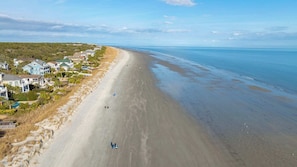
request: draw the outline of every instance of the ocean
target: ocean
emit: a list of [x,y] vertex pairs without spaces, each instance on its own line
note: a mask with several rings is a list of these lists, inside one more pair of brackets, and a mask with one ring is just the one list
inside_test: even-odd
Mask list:
[[186,62],[203,66],[207,68],[215,68],[223,72],[236,74],[241,76],[244,78],[248,78],[287,92],[297,94],[297,50],[293,49],[256,49],[224,48],[208,48],[186,47],[154,47],[150,48],[141,48],[150,51],[154,55],[164,59],[176,58],[182,62]]
[[223,145],[234,158],[242,162],[242,166],[293,166],[297,164],[297,128],[297,50],[291,49],[261,49],[217,48],[179,47],[145,47],[132,49],[145,52],[151,56],[152,60],[150,67],[151,71],[156,77],[156,85],[165,93],[177,101],[194,120],[205,129],[206,132],[215,139],[215,143],[219,143]]

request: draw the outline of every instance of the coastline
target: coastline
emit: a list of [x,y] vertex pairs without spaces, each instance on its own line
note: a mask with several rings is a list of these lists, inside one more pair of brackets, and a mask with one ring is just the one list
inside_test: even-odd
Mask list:
[[[145,53],[114,48],[118,53],[115,59],[105,64],[108,70],[99,70],[101,73],[89,78],[69,100],[65,105],[60,108],[56,115],[37,124],[39,129],[31,133],[32,135],[22,142],[14,144],[20,146],[16,155],[10,159],[10,163],[3,161],[5,166],[22,166],[47,167],[70,166],[76,167],[85,166],[177,166],[218,166],[222,167],[243,166],[249,166],[252,161],[248,162],[231,147],[226,146],[219,136],[213,134],[213,129],[209,129],[202,124],[189,114],[180,102],[162,91],[158,85],[158,80],[151,68],[158,64],[164,65],[173,71],[186,75],[183,69],[162,61],[158,61]],[[114,150],[110,148],[110,142],[118,144],[119,148]],[[202,93],[202,98],[207,96],[206,92]],[[207,116],[206,121],[212,118]],[[210,94],[213,90],[207,90]],[[168,85],[175,91],[173,86]]]
[[[190,117],[183,110],[178,103],[165,94],[160,91],[156,84],[156,80],[149,68],[150,63],[152,63],[151,57],[142,53],[116,49],[120,52],[117,57],[110,66],[109,70],[105,73],[103,78],[91,77],[94,78],[88,82],[91,84],[82,86],[80,90],[86,92],[85,94],[79,93],[75,94],[69,101],[68,105],[61,107],[59,112],[62,112],[66,117],[60,117],[52,118],[38,124],[43,127],[43,130],[38,130],[32,134],[36,133],[33,143],[27,140],[27,144],[19,148],[19,154],[15,155],[12,162],[4,164],[4,166],[40,166],[44,167],[55,166],[147,166],[200,166],[236,166],[237,162],[228,154],[227,150],[223,150],[219,143],[214,140]],[[53,127],[48,122],[56,120],[62,121],[59,127]],[[119,149],[113,151],[110,147],[110,142],[115,142],[119,145]],[[48,129],[58,128],[53,131]]]
[[[111,69],[106,74],[101,83],[88,95],[84,99],[80,105],[76,108],[77,112],[73,116],[71,122],[67,123],[61,131],[56,134],[50,145],[40,156],[36,157],[32,160],[34,166],[40,166],[44,167],[55,166],[136,166],[200,166],[236,166],[236,162],[233,162],[233,158],[226,153],[226,149],[222,151],[218,143],[211,139],[183,110],[177,103],[168,96],[161,92],[156,85],[156,81],[148,67],[151,62],[150,57],[142,53],[121,50],[119,56],[118,60]],[[118,144],[119,149],[114,150],[109,147],[111,142]]]

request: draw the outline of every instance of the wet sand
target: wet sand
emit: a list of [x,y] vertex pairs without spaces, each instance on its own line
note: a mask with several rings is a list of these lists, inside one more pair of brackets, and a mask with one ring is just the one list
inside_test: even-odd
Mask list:
[[[171,58],[153,56],[155,59],[152,69],[158,79],[158,86],[165,92],[179,102],[182,107],[195,119],[200,126],[207,130],[209,136],[210,136],[224,147],[223,150],[228,150],[228,154],[232,156],[233,162],[236,162],[236,166],[259,167],[293,167],[297,166],[297,112],[297,96],[258,82],[253,80],[243,78],[237,75],[231,75],[220,70],[210,68],[208,71],[187,63],[178,62]],[[164,59],[170,63],[163,63]]]
[[[149,69],[151,58],[142,54],[131,52],[121,51],[116,63],[112,69],[108,72],[101,82],[82,102],[73,116],[71,122],[67,123],[64,128],[55,134],[53,141],[49,143],[43,153],[35,159],[37,163],[33,166],[48,167],[53,167],[72,166],[76,167],[86,166],[90,167],[107,166],[129,166],[133,167],[146,166],[185,166],[222,167],[239,166],[240,162],[233,158],[225,148],[215,139],[208,135],[205,130],[198,126],[197,122],[187,115],[183,109],[172,99],[160,91],[156,85],[156,81]],[[110,142],[118,143],[119,149],[111,149]]]

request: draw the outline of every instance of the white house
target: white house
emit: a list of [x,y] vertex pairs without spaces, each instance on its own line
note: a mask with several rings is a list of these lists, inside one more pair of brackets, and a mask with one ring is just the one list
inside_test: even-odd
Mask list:
[[29,84],[33,85],[37,85],[41,87],[44,87],[46,85],[44,77],[40,75],[19,75],[19,77],[23,79],[23,80],[28,82]]
[[10,85],[14,87],[16,87],[16,86],[21,88],[21,92],[28,92],[29,90],[29,82],[27,81],[22,79],[22,78],[15,75],[5,74],[1,73],[0,76],[0,81],[2,84],[2,85],[6,84]]
[[92,56],[92,58],[95,54],[95,51],[93,50],[87,50],[82,53],[86,54],[88,56]]
[[56,71],[60,70],[59,69],[59,66],[57,62],[53,61],[47,63],[50,67],[51,68],[55,70]]

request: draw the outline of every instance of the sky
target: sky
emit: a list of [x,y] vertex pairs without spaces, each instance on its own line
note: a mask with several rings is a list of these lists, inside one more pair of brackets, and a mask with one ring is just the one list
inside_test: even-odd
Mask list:
[[191,46],[214,47],[280,47],[297,48],[297,0],[5,0],[0,0],[0,42],[74,42],[93,43],[107,45],[130,46]]

